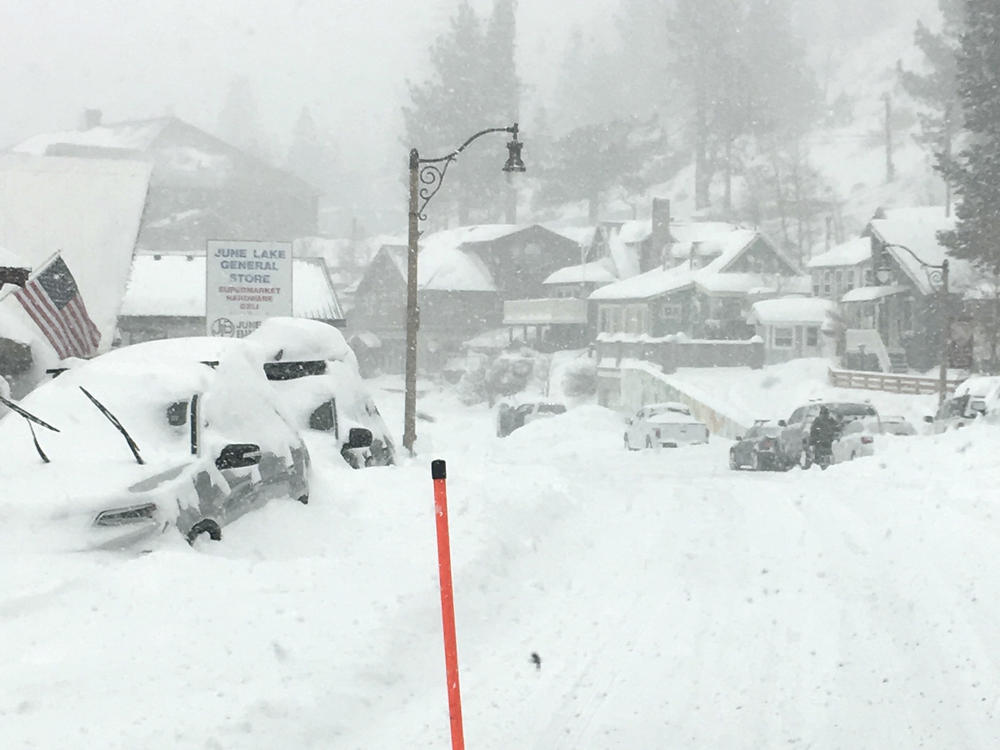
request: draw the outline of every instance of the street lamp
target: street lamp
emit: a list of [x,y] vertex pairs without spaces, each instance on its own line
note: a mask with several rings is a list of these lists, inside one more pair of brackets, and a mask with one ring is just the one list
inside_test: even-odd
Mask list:
[[508,157],[502,169],[506,173],[522,172],[526,169],[521,157],[523,143],[518,140],[518,123],[507,127],[485,129],[468,138],[460,147],[445,156],[436,158],[421,158],[416,148],[411,149],[409,156],[409,191],[407,277],[406,332],[404,419],[403,445],[412,457],[416,434],[416,396],[417,334],[419,326],[419,310],[417,298],[417,280],[419,221],[426,220],[425,208],[440,188],[448,168],[471,143],[482,136],[491,133],[511,133],[512,139],[507,143]]
[[[920,264],[927,276],[931,288],[940,294],[941,326],[940,341],[939,404],[944,402],[947,397],[947,367],[949,348],[950,322],[949,299],[949,262],[946,257],[941,264],[930,264],[918,257],[909,247],[896,243],[884,243],[883,248],[896,247],[906,252]],[[893,275],[891,269],[883,263],[876,270],[876,277],[880,284],[887,285]]]

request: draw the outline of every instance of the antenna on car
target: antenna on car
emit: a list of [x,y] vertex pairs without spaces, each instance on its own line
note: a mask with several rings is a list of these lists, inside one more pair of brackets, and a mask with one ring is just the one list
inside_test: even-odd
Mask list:
[[87,397],[116,428],[122,434],[138,464],[142,465],[144,462],[140,455],[138,446],[118,419],[107,408],[82,386],[78,386]]

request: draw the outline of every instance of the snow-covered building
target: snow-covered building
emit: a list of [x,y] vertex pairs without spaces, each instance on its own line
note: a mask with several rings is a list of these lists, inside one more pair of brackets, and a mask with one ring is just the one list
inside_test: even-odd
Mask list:
[[833,336],[833,322],[831,318],[838,306],[834,301],[815,297],[789,296],[758,301],[751,305],[748,322],[764,342],[765,364],[772,364],[805,357],[833,357],[836,352],[836,342]]
[[[943,303],[939,288],[939,272],[932,266],[940,266],[947,257],[947,250],[938,240],[938,232],[954,228],[954,218],[946,216],[942,206],[879,210],[865,228],[862,239],[869,243],[870,261],[876,277],[864,286],[847,291],[840,299],[842,313],[849,329],[875,329],[882,341],[893,370],[906,371],[911,367],[925,371],[940,362],[940,334],[945,315],[944,303],[949,306],[950,317],[955,317],[960,310],[963,290],[971,285],[974,275],[968,262],[950,258],[951,283],[949,299]],[[887,277],[883,284],[876,279],[880,272]]]
[[[205,335],[206,279],[205,254],[184,256],[142,253],[136,255],[118,321],[118,332],[121,346],[156,339]],[[293,262],[292,289],[293,316],[317,320],[339,327],[345,327],[344,315],[325,264],[316,258],[294,258]]]
[[[576,241],[539,225],[478,225],[446,230],[428,235],[420,240],[417,286],[420,315],[419,366],[434,369],[442,365],[460,346],[463,341],[479,333],[503,325],[504,301],[539,298],[545,293],[544,281],[556,271],[579,261],[581,249]],[[357,287],[350,324],[351,333],[374,333],[381,346],[381,368],[402,371],[405,351],[407,248],[399,244],[386,244],[376,254]]]
[[872,285],[874,280],[870,239],[866,237],[857,237],[837,245],[822,253],[814,256],[805,264],[812,280],[812,292],[814,296],[837,301],[845,294],[853,289]]
[[[88,312],[101,336],[98,352],[110,348],[140,226],[150,180],[150,166],[145,162],[122,159],[89,159],[35,156],[21,153],[0,153],[0,246],[18,258],[17,262],[35,271],[58,251],[74,278]],[[16,373],[12,389],[17,398],[33,386],[46,367],[57,366],[59,359],[53,348],[16,299],[8,285],[0,293],[0,336],[30,345],[33,365]]]
[[670,232],[678,239],[665,248],[663,265],[595,290],[589,298],[597,307],[598,333],[644,334],[656,337],[681,332],[696,338],[743,339],[754,334],[745,319],[750,304],[758,299],[784,294],[809,293],[809,278],[801,274],[796,264],[758,231],[720,223],[694,224],[671,223]]
[[140,249],[150,252],[187,254],[203,252],[207,239],[287,240],[317,234],[318,190],[293,175],[270,165],[173,116],[105,124],[100,122],[99,111],[87,110],[92,116],[83,129],[40,134],[29,138],[11,149],[19,154],[144,162],[152,172],[138,244]]

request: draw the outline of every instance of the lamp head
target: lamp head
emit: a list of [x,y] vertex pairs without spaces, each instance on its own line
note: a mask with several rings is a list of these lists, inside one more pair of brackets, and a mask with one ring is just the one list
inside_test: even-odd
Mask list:
[[877,280],[880,285],[887,285],[892,277],[891,269],[885,265],[877,267],[875,274]]
[[517,126],[515,125],[513,129],[513,135],[511,141],[507,142],[508,157],[501,171],[509,173],[516,172],[525,172],[526,168],[522,160],[521,153],[523,143],[518,140]]

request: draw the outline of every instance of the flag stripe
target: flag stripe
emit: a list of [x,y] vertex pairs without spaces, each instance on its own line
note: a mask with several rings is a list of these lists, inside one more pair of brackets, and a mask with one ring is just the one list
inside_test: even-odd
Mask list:
[[69,357],[69,349],[68,342],[57,328],[49,313],[34,296],[36,286],[29,282],[23,290],[19,290],[15,295],[22,303],[28,313],[52,344],[61,358]]
[[28,281],[23,288],[15,292],[16,297],[53,346],[60,358],[72,356],[85,357],[94,355],[100,342],[100,333],[90,317],[75,281],[64,261],[57,255],[49,264]]
[[43,317],[51,334],[59,339],[62,345],[63,351],[62,357],[70,356],[74,350],[74,344],[68,332],[59,322],[59,314],[51,300],[39,285],[32,285],[27,290],[28,295],[38,311]]

